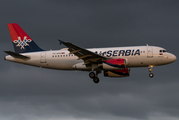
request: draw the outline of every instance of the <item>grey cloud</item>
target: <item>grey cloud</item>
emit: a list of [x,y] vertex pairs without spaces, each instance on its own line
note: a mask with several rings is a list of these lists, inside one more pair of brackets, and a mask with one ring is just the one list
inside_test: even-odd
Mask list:
[[169,65],[158,67],[154,67],[153,70],[155,76],[152,80],[148,76],[148,68],[132,68],[130,77],[126,78],[107,78],[100,74],[100,78],[101,82],[96,86],[88,76],[88,72],[62,71],[38,68],[9,62],[2,60],[5,55],[4,50],[9,50],[13,51],[11,40],[7,26],[7,23],[18,23],[31,37],[38,45],[44,49],[59,49],[66,46],[59,46],[58,38],[74,43],[85,48],[94,47],[125,46],[150,44],[163,47],[178,56],[178,34],[179,28],[178,23],[179,19],[178,14],[178,1],[170,1],[166,0],[158,1],[131,1],[133,0],[125,1],[114,0],[112,1],[80,1],[74,1],[40,0],[22,1],[24,0],[10,1],[0,1],[1,4],[0,11],[6,11],[0,13],[1,17],[0,24],[1,43],[0,52],[1,58],[0,63],[0,119],[13,120],[21,119],[25,120],[36,119],[48,120],[53,119],[87,119],[91,120],[100,119],[127,119],[136,120],[144,119],[148,120],[159,119],[179,119],[178,113],[179,111],[178,98],[178,66],[177,68],[178,61]]

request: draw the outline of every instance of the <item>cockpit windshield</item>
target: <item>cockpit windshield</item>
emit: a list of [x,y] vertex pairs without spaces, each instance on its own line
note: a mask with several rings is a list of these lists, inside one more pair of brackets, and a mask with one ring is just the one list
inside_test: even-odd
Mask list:
[[167,52],[167,50],[162,50],[158,51],[161,53]]

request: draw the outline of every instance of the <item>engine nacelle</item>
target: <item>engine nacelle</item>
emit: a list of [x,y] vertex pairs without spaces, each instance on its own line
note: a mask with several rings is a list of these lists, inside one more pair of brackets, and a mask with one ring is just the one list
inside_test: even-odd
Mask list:
[[102,66],[104,70],[114,70],[125,69],[126,67],[126,60],[124,59],[109,59],[111,60],[107,60],[102,63]]
[[126,69],[116,70],[104,70],[104,76],[109,77],[128,77],[130,72],[130,69],[128,68],[124,68]]

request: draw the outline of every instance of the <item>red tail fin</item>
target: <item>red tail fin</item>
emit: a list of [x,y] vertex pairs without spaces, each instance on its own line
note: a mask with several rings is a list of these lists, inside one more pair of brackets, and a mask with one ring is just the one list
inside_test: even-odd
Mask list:
[[11,37],[14,47],[16,53],[31,52],[38,51],[42,51],[42,49],[37,46],[32,40],[25,32],[17,23],[10,23],[12,24],[8,24],[8,26],[10,33]]
[[10,33],[12,41],[13,42],[16,40],[18,40],[18,37],[21,37],[21,42],[22,40],[26,35],[27,38],[25,39],[30,39],[32,42],[32,40],[25,32],[17,23],[10,23],[12,24],[8,24],[8,26]]

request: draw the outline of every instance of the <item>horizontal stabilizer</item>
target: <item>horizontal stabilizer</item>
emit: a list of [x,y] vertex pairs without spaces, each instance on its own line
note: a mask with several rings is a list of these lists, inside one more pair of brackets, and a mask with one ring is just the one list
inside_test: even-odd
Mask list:
[[22,60],[26,59],[30,59],[30,57],[22,55],[19,54],[11,51],[3,51],[6,53],[10,55],[15,58],[24,59]]

